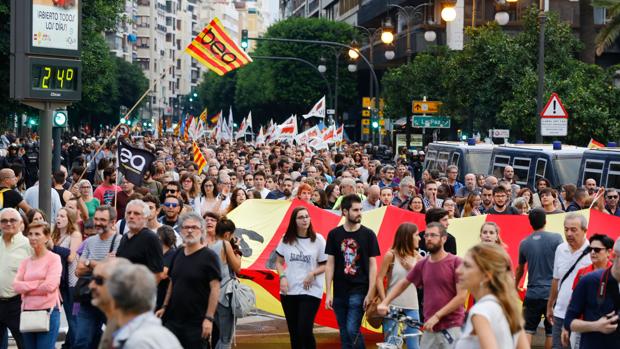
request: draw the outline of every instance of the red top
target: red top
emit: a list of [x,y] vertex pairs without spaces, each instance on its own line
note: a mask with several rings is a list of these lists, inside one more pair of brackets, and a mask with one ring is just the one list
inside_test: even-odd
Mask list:
[[[591,272],[596,270],[594,266],[594,264],[590,264],[590,265],[583,268],[579,269],[574,280],[574,282],[572,288],[574,290],[579,280],[585,275]],[[612,262],[608,260],[607,266],[604,268],[608,268],[612,266]]]

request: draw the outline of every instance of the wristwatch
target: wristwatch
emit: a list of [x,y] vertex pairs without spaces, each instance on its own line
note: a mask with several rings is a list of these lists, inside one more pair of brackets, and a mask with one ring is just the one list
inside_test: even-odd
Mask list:
[[212,323],[214,322],[214,318],[211,316],[207,315],[206,314],[204,318]]
[[86,267],[90,267],[91,262],[88,258],[85,262],[85,265]]

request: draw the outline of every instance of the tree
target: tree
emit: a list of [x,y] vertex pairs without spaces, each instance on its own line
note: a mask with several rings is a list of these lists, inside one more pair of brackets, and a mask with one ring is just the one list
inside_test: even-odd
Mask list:
[[[314,68],[299,62],[274,60],[256,59],[252,63],[238,71],[235,95],[235,102],[238,112],[245,114],[251,109],[257,124],[264,123],[270,117],[283,119],[291,114],[301,114],[307,112],[322,96],[327,95],[327,88],[324,80]],[[335,53],[341,52],[339,63],[339,84],[338,89],[339,111],[346,110],[352,106],[357,96],[355,86],[355,75],[347,71],[346,52],[316,45],[282,42],[260,41],[251,56],[275,56],[303,58],[317,65],[322,56],[326,58],[327,71],[325,75],[333,92],[335,77]],[[269,28],[263,37],[322,40],[349,43],[354,34],[353,28],[349,24],[322,19],[297,17],[278,22]],[[327,106],[331,106],[330,100]]]
[[620,0],[593,0],[592,3],[593,6],[605,8],[607,11],[607,17],[611,19],[605,25],[599,32],[595,39],[596,47],[596,55],[602,55],[603,51],[614,43],[620,33]]
[[235,70],[223,76],[220,76],[213,72],[208,72],[204,74],[201,82],[197,88],[198,97],[201,105],[208,106],[210,114],[222,110],[227,110],[229,107],[234,105],[235,91],[237,80],[237,71]]

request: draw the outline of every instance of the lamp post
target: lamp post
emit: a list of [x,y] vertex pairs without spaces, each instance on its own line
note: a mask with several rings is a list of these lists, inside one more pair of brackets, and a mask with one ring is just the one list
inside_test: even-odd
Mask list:
[[546,17],[544,5],[544,0],[539,0],[539,15],[538,17],[540,22],[539,29],[538,68],[537,104],[536,127],[536,142],[540,144],[544,141],[541,132],[541,119],[539,115],[544,107],[543,103],[544,85],[544,77],[545,73],[544,62],[545,25]]
[[[424,16],[423,20],[426,20],[426,11],[425,7],[434,5],[430,3],[425,3],[415,6],[402,6],[394,4],[389,4],[388,7],[397,8],[400,14],[402,14],[405,16],[407,25],[406,40],[406,45],[407,63],[411,63],[411,57],[413,52],[411,46],[411,29],[412,19],[415,19],[415,16]],[[425,33],[425,40],[430,41],[434,41],[436,37],[429,33],[430,34]],[[420,11],[420,10],[424,8],[424,11]]]
[[[372,72],[374,72],[374,45],[377,35],[380,34],[381,39],[384,44],[391,44],[393,41],[393,37],[391,21],[392,20],[388,19],[384,22],[384,26],[380,28],[368,28],[361,26],[353,26],[356,28],[362,30],[365,34],[368,41],[369,55],[369,66]],[[371,110],[371,115],[376,117],[377,111],[376,104],[379,97],[379,86],[374,75],[376,84],[374,91],[373,88],[373,74],[371,74],[369,86],[370,86]],[[352,60],[356,60],[361,55],[358,48],[356,46],[356,41],[354,40],[351,45],[353,47],[349,51],[349,56]],[[380,146],[382,142],[380,133],[378,136]]]

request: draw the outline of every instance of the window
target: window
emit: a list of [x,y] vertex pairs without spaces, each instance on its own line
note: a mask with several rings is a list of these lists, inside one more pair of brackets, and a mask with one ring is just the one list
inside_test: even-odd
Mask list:
[[459,165],[460,154],[458,152],[454,152],[451,157],[450,164],[450,165],[454,165],[458,167]]
[[607,176],[607,181],[605,185],[603,185],[607,188],[609,188],[620,189],[620,162],[611,161],[609,165]]
[[585,184],[585,180],[591,178],[595,180],[599,185],[601,182],[603,170],[605,161],[601,160],[586,160],[584,168],[583,177],[583,182],[581,185]]
[[425,169],[430,170],[435,169],[435,165],[437,156],[437,152],[433,150],[434,151],[428,151],[428,153],[426,156],[426,164]]
[[546,172],[547,160],[542,158],[538,158],[536,163],[535,176],[535,183],[541,178],[546,178],[545,176]]
[[522,186],[527,186],[528,181],[529,177],[529,174],[531,159],[527,158],[521,158],[515,157],[513,161],[514,174],[514,178],[516,183]]
[[341,16],[345,14],[350,10],[357,6],[359,2],[359,0],[342,0],[338,3],[340,3],[339,11],[339,15]]
[[449,153],[447,152],[439,152],[437,159],[436,165],[437,167],[436,169],[441,173],[439,174],[445,175],[446,170],[448,165]]
[[508,165],[510,161],[510,157],[508,156],[500,155],[496,155],[493,160],[493,166],[491,175],[492,175],[498,178],[502,178],[503,177],[503,173],[504,167]]

